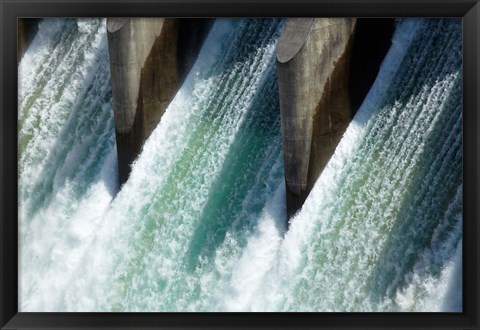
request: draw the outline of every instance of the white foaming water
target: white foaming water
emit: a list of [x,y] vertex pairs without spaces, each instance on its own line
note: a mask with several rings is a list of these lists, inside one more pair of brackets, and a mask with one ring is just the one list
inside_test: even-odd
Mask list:
[[106,38],[104,22],[100,20],[61,20],[51,19],[41,23],[36,37],[22,59],[19,69],[19,173],[20,270],[20,309],[63,310],[61,301],[73,269],[87,249],[97,227],[101,221],[101,214],[107,209],[117,185],[116,162],[113,116],[111,102]]
[[117,193],[116,154],[105,29],[103,20],[46,20],[20,64],[20,225],[21,239],[19,307],[24,311],[461,311],[461,22],[457,20],[405,20],[398,24],[393,43],[372,89],[302,208],[292,220],[289,231],[285,235],[285,192],[274,49],[283,21],[267,20],[217,20],[189,75],[136,160],[130,178]]
[[[408,256],[417,253],[422,256],[408,275],[400,271],[394,281],[382,268],[398,267],[398,259],[393,260],[391,265],[382,267],[389,242],[388,233],[395,235],[396,227],[415,219],[419,207],[404,214],[399,213],[408,205],[409,186],[416,183],[409,179],[423,162],[430,160],[438,148],[448,149],[436,158],[435,163],[444,168],[439,162],[446,153],[455,161],[455,172],[449,186],[460,185],[461,158],[459,157],[461,124],[459,95],[461,67],[458,58],[446,52],[437,66],[455,70],[442,74],[436,70],[431,77],[430,68],[422,70],[424,63],[421,58],[434,50],[434,41],[418,37],[427,29],[442,28],[419,20],[401,22],[395,34],[392,47],[383,63],[378,77],[368,96],[302,208],[292,221],[290,229],[280,245],[282,233],[274,230],[267,231],[261,221],[256,237],[251,238],[232,280],[225,305],[227,310],[262,311],[426,311],[459,311],[458,304],[448,305],[447,301],[461,301],[461,290],[452,290],[447,294],[447,282],[459,283],[458,270],[461,265],[461,250],[457,254],[454,273],[451,260],[461,237],[461,193],[454,197],[443,222],[438,225],[436,232],[451,233],[452,237],[441,246],[423,247],[413,245],[407,248]],[[459,25],[447,27],[445,40],[453,44],[451,52],[457,52],[461,42],[447,33],[459,34]],[[444,147],[428,145],[435,130],[443,130]],[[419,95],[410,90],[413,78],[423,78],[425,86],[419,90]],[[383,291],[379,298],[376,287],[385,281],[391,281],[391,293]],[[408,96],[402,104],[395,98],[385,100],[389,93],[399,94],[404,90]],[[434,165],[426,177],[430,180],[441,181],[442,172],[436,172]],[[422,237],[421,226],[409,224],[410,236]],[[416,67],[404,69],[409,56],[415,56]],[[429,51],[421,48],[416,52],[412,49],[427,41],[432,45]],[[394,285],[407,276],[408,287],[403,289]],[[437,265],[424,258],[437,252]],[[438,122],[447,120],[453,126],[450,135],[448,126]],[[383,130],[387,135],[379,138],[375,133]],[[442,191],[445,197],[451,194],[445,186]],[[436,268],[445,267],[439,278]],[[365,149],[366,140],[372,142]],[[451,104],[451,94],[456,101]],[[274,220],[269,221],[273,229]]]
[[[217,248],[223,238],[232,237],[231,231],[247,231],[256,212],[260,212],[263,201],[275,187],[267,183],[281,176],[279,132],[279,117],[273,114],[277,110],[276,93],[273,49],[281,27],[279,20],[236,21],[219,20],[215,25],[184,85],[168,108],[159,125],[145,145],[142,155],[134,165],[131,176],[112,204],[98,203],[109,208],[106,214],[90,209],[95,217],[86,220],[96,232],[88,237],[86,250],[72,258],[61,254],[73,262],[59,281],[52,282],[50,277],[36,276],[32,281],[39,290],[25,294],[31,297],[22,304],[25,309],[46,310],[140,310],[195,308],[191,302],[183,302],[175,291],[171,295],[171,301],[155,298],[161,290],[186,290],[191,281],[206,281],[208,277],[189,273],[189,269],[202,268],[207,256],[222,249],[203,251],[208,243]],[[203,209],[205,203],[215,205],[225,196],[215,196],[215,188],[232,198],[232,206],[223,208],[233,216],[227,217],[220,212],[215,220],[224,228],[217,228],[218,237],[212,237],[203,227],[211,226],[209,216]],[[58,272],[64,265],[48,265],[42,270],[43,275]],[[187,269],[178,270],[178,261],[185,253],[190,255],[180,266]],[[187,244],[193,234],[203,245]],[[136,281],[145,281],[140,289],[143,296],[138,294]],[[157,268],[150,269],[152,257]],[[179,273],[182,280],[179,284],[175,279]],[[153,288],[149,285],[154,279],[158,280]],[[223,182],[228,182],[233,186],[225,188]],[[63,194],[56,193],[56,197],[63,200]],[[43,245],[42,234],[37,243]],[[90,203],[84,195],[82,201]],[[149,302],[148,295],[155,295]],[[128,298],[132,291],[136,296]],[[177,307],[180,302],[187,305]],[[59,293],[51,295],[47,291]]]

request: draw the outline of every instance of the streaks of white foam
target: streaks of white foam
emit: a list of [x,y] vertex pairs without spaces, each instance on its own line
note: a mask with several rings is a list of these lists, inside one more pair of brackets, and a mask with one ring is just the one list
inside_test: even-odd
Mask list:
[[19,91],[21,104],[19,111],[20,127],[20,227],[20,267],[19,304],[20,310],[66,310],[62,300],[64,291],[80,257],[90,244],[90,240],[112,198],[115,186],[116,151],[113,136],[113,123],[109,95],[110,91],[109,82],[108,60],[106,52],[106,33],[103,20],[69,20],[45,19],[40,25],[38,34],[20,64],[19,74],[21,82]]
[[[213,62],[211,54],[223,53],[239,30],[237,21],[220,21],[216,22],[187,80],[163,116],[161,121],[145,145],[141,155],[134,165],[130,178],[118,195],[98,232],[92,249],[96,254],[89,255],[84,267],[96,270],[89,276],[75,279],[67,294],[68,301],[82,300],[79,305],[75,302],[70,308],[86,310],[175,310],[188,308],[188,288],[193,285],[179,260],[188,247],[188,240],[195,228],[195,219],[199,216],[212,184],[216,180],[230,146],[237,135],[257,90],[264,82],[264,74],[272,68],[275,28],[279,22],[264,22],[263,35],[256,35],[255,40],[259,47],[247,57],[236,59],[237,49],[234,53],[233,73],[217,69],[231,63]],[[100,298],[96,301],[83,299],[85,289]],[[217,91],[224,81],[231,83],[233,87]],[[216,96],[214,101],[223,100],[220,104],[211,103],[212,95]],[[157,297],[164,291],[170,292],[161,299]],[[255,27],[249,26],[249,33],[255,32]]]
[[226,288],[225,295],[219,303],[219,309],[225,311],[254,311],[262,307],[255,305],[259,297],[269,294],[268,292],[259,292],[261,285],[270,269],[274,266],[283,236],[286,212],[285,207],[285,188],[284,183],[281,183],[275,192],[272,198],[266,205],[260,217],[254,233],[250,238],[247,245],[244,250],[241,257],[236,264],[228,287]]
[[[426,136],[442,115],[431,110],[435,108],[443,109],[452,85],[458,81],[458,75],[448,75],[408,99],[406,106],[400,101],[387,109],[390,115],[377,117],[381,103],[399,69],[400,64],[417,32],[425,22],[421,20],[406,20],[400,24],[376,82],[302,209],[292,222],[290,230],[282,242],[285,192],[281,183],[261,213],[251,236],[247,229],[240,232],[228,231],[223,242],[216,248],[212,266],[201,258],[195,272],[184,269],[180,259],[187,253],[189,239],[196,228],[198,217],[221,171],[231,146],[241,134],[246,116],[258,90],[271,78],[275,24],[267,25],[258,50],[245,59],[234,57],[243,50],[228,48],[229,43],[244,32],[247,24],[218,20],[215,25],[192,71],[134,165],[132,175],[110,208],[111,192],[115,176],[110,169],[115,166],[115,150],[102,146],[85,147],[96,140],[87,138],[73,153],[65,154],[63,165],[55,169],[55,203],[40,211],[37,218],[47,219],[46,226],[34,220],[31,233],[40,233],[40,237],[57,236],[51,244],[33,240],[28,263],[22,262],[23,268],[33,263],[36,271],[27,271],[44,279],[23,278],[20,293],[34,298],[21,301],[21,310],[89,311],[118,310],[140,311],[175,310],[273,311],[278,310],[370,310],[378,308],[365,299],[368,295],[359,281],[366,278],[379,254],[379,246],[385,241],[395,210],[374,197],[410,186],[409,175],[369,174],[371,189],[359,193],[360,199],[373,201],[369,208],[361,203],[351,203],[356,208],[343,220],[335,219],[337,201],[347,197],[339,187],[343,184],[358,190],[354,183],[363,173],[351,179],[343,176],[350,169],[362,169],[356,162],[365,162],[364,173],[376,159],[383,159],[382,167],[411,174],[419,158],[425,155],[423,142],[414,150],[411,145]],[[405,310],[429,310],[438,300],[445,299],[441,310],[458,310],[458,292],[461,269],[461,248],[456,249],[458,236],[442,241],[450,225],[446,220],[433,235],[431,248],[426,250],[409,276],[408,285],[397,292],[394,301],[385,301],[381,307],[391,311],[393,303]],[[279,145],[274,142],[265,148],[264,161],[260,170],[267,179],[258,174],[234,223],[241,228],[250,211],[247,205],[258,191],[267,192],[275,189],[259,187],[263,185],[277,186],[279,179]],[[351,157],[362,145],[368,132],[387,133],[384,129],[394,126],[390,133],[404,144],[385,139],[376,145],[381,153],[366,152],[365,157]],[[72,192],[78,190],[77,182],[95,167],[93,183],[78,200]],[[36,122],[29,117],[39,112],[38,105],[19,113],[24,132],[31,131]],[[29,74],[42,63],[27,52],[22,71]],[[260,39],[254,30],[247,30],[243,46],[245,50]],[[46,32],[53,41],[57,35],[67,38],[59,26],[51,24]],[[102,131],[97,123],[78,128],[73,136],[80,138],[94,126],[94,131]],[[440,275],[431,276],[432,261],[438,259],[446,265]],[[232,58],[237,59],[230,72],[217,71]],[[50,149],[52,140],[43,128],[43,149]],[[26,79],[24,74],[21,79],[25,91],[39,82]],[[64,117],[47,122],[57,129],[65,121]],[[91,25],[78,23],[79,34],[90,31]],[[407,93],[414,81],[407,79],[400,84]],[[31,155],[33,146],[39,143],[34,136],[25,153]],[[73,165],[84,159],[78,174],[72,173]],[[454,160],[456,144],[444,153]],[[105,154],[101,163],[93,166],[97,153]],[[54,95],[46,91],[44,103],[52,102]],[[396,205],[401,196],[393,194],[388,197]],[[242,238],[234,235],[248,236],[245,249],[241,244]],[[171,184],[172,197],[161,188]],[[57,76],[54,63],[46,68]],[[87,64],[92,62],[92,53],[84,58]],[[39,49],[38,53],[47,58],[48,52]],[[456,298],[454,305],[445,302],[452,297]],[[447,140],[458,141],[453,132]],[[444,171],[447,165],[434,161]],[[270,162],[275,162],[269,174],[267,170]],[[69,220],[64,223],[55,222],[56,218]],[[379,226],[373,219],[384,219]],[[395,116],[404,107],[409,110]],[[74,203],[67,210],[61,206]],[[34,47],[40,47],[39,41],[34,41]],[[73,101],[65,95],[65,103]],[[102,114],[112,110],[104,107]]]
[[[230,288],[223,300],[223,309],[228,310],[250,310],[261,311],[292,310],[313,311],[378,310],[379,305],[372,305],[365,287],[366,281],[381,252],[382,245],[388,237],[387,232],[392,229],[395,212],[386,210],[390,207],[398,207],[401,200],[397,190],[405,191],[410,184],[408,175],[402,175],[406,169],[410,174],[413,170],[411,163],[418,163],[425,154],[422,144],[430,137],[437,122],[447,112],[446,101],[452,90],[458,83],[458,74],[448,74],[442,79],[434,82],[434,86],[421,89],[418,94],[410,97],[407,104],[395,103],[391,109],[384,109],[381,116],[376,116],[380,103],[384,98],[416,33],[425,21],[415,20],[402,23],[394,38],[394,44],[383,64],[379,76],[366,101],[345,134],[336,151],[301,210],[293,220],[290,229],[281,245],[272,243],[279,234],[266,230],[260,230],[260,237],[254,236],[249,240],[249,245],[257,248],[245,250],[244,258],[252,260],[250,264],[243,259],[238,263],[239,267],[232,277]],[[359,178],[363,175],[361,169],[366,161],[376,163],[375,167],[390,169],[395,176],[384,182],[384,175],[367,171],[363,174],[371,177],[368,182],[359,184],[377,185],[379,191],[360,189],[360,193],[370,193],[355,199],[346,212],[339,216],[337,204],[348,196],[342,194],[354,192],[339,190],[339,185],[354,188],[352,178],[342,179],[342,175],[350,170]],[[370,155],[352,158],[352,153],[357,152],[365,134],[377,133],[375,137],[376,148],[384,148],[383,163],[378,162],[381,157]],[[257,267],[259,273],[251,275],[258,260],[263,260],[267,249],[268,255],[276,260],[265,260],[266,267]],[[412,90],[414,79],[410,74],[406,81],[411,87],[396,87],[402,92]],[[426,72],[427,77],[439,74],[439,70],[426,67],[432,72]],[[360,207],[359,203],[372,201],[370,207]],[[268,250],[264,245],[271,244],[279,250]],[[421,68],[421,63],[417,60],[418,68],[409,70],[417,73]],[[446,138],[451,150],[457,146]],[[377,132],[389,133],[382,138],[378,136]],[[382,195],[383,199],[377,199],[375,195]],[[411,147],[420,141],[418,148]],[[383,219],[381,226],[377,223],[379,219]],[[246,283],[243,290],[237,288]],[[421,54],[422,59],[429,54]],[[392,306],[382,306],[387,310]],[[350,209],[359,206],[358,210]]]
[[[307,201],[302,210],[291,226],[282,245],[273,244],[271,249],[269,245],[277,241],[278,235],[274,225],[276,220],[268,216],[269,212],[265,210],[261,221],[261,225],[257,228],[256,235],[249,239],[249,244],[241,259],[229,285],[226,296],[222,300],[221,309],[232,310],[274,311],[281,308],[280,304],[288,293],[283,292],[281,278],[292,278],[298,275],[295,270],[302,259],[302,246],[309,243],[314,232],[315,221],[311,221],[311,216],[316,213],[315,204]],[[377,108],[383,97],[386,89],[393,78],[415,32],[421,25],[422,21],[406,21],[395,35],[394,44],[385,59],[377,79],[364,103],[346,132],[335,153],[324,171],[321,183],[317,184],[308,199],[315,200],[316,190],[329,191],[334,187],[351,154],[366,132],[366,123],[372,112]],[[264,260],[264,254],[277,257],[274,264],[271,259],[262,267],[258,268],[257,260]],[[238,288],[242,281],[249,281],[250,285],[241,289]],[[253,265],[246,263],[246,259],[254,260]],[[264,248],[256,248],[259,241]],[[283,214],[278,218],[283,220],[287,215]],[[277,203],[281,197],[277,190]],[[274,253],[275,248],[282,249]]]
[[409,274],[411,278],[407,287],[398,291],[395,298],[395,302],[400,308],[401,312],[462,312],[462,242],[461,239],[457,245],[453,256],[447,256],[439,276],[434,276],[426,272],[420,272],[417,268],[426,267],[418,264],[414,267],[418,270],[415,273]]

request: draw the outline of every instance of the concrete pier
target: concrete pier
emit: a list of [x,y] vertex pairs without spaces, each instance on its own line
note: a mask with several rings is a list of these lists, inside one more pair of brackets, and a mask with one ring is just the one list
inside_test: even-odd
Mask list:
[[277,48],[277,67],[279,83],[281,117],[286,187],[287,191],[287,209],[289,218],[301,207],[318,177],[326,165],[352,118],[349,90],[349,67],[356,20],[351,18],[292,18],[287,21],[285,29],[279,40]]
[[131,169],[131,165],[140,152],[145,141],[159,122],[164,112],[173,98],[194,61],[200,49],[203,39],[211,26],[212,20],[164,18],[108,18],[107,24],[113,103],[114,108],[120,185],[124,183],[128,178]]

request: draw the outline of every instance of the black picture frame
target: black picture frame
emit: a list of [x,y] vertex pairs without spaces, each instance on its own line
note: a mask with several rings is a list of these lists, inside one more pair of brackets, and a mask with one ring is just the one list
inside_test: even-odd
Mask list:
[[[104,329],[108,328],[209,329],[238,329],[242,328],[263,329],[321,329],[372,328],[421,329],[479,329],[479,240],[480,236],[478,183],[480,147],[479,97],[480,27],[480,4],[477,0],[311,0],[143,0],[97,1],[93,0],[75,1],[45,0],[0,0],[1,39],[0,46],[1,103],[0,116],[0,180],[1,184],[0,197],[1,220],[0,225],[0,329]],[[463,313],[122,313],[21,313],[17,312],[18,300],[18,240],[17,235],[18,225],[17,196],[18,192],[17,145],[17,17],[109,17],[113,16],[202,17],[361,17],[463,17],[463,98],[464,146],[463,219]]]

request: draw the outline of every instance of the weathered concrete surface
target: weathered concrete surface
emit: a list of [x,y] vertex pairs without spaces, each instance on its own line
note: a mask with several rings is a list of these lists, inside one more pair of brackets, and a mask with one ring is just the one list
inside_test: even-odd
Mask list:
[[196,24],[186,23],[187,19],[165,18],[108,18],[107,23],[108,39],[116,133],[120,184],[124,183],[128,178],[131,169],[131,165],[140,152],[145,141],[159,122],[166,108],[173,98],[190,67],[193,63],[211,24],[210,20],[197,20]]
[[277,67],[279,83],[285,174],[287,193],[287,209],[289,218],[301,207],[316,180],[329,160],[352,117],[349,92],[349,65],[356,20],[351,18],[293,18],[288,20],[284,31],[279,40],[277,48]]
[[17,62],[19,62],[38,31],[38,25],[41,19],[35,18],[17,18],[17,38],[18,36],[17,45]]

